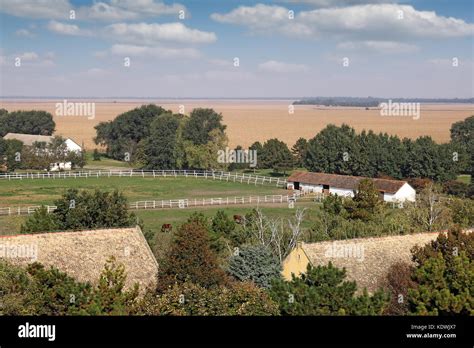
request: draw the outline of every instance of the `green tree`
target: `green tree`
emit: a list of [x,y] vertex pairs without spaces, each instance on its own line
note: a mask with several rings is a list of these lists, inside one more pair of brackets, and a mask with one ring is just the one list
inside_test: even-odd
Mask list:
[[456,145],[460,146],[461,150],[465,153],[467,158],[466,161],[465,166],[467,173],[471,174],[471,177],[474,178],[474,115],[469,117],[462,121],[457,122],[453,124],[450,130],[451,134],[451,142]]
[[251,281],[260,287],[269,288],[272,280],[277,279],[281,277],[281,266],[278,259],[275,257],[270,249],[264,246],[258,245],[247,245],[238,249],[238,253],[233,255],[230,259],[228,267],[228,273],[240,281]]
[[55,231],[59,229],[59,224],[55,215],[51,213],[50,214],[45,206],[41,206],[40,208],[36,209],[32,216],[29,217],[21,227],[21,233],[39,233],[44,232]]
[[230,219],[228,215],[222,210],[218,210],[215,216],[212,220],[212,224],[211,229],[215,232],[224,235],[229,236],[235,230],[236,226],[234,221]]
[[3,113],[0,114],[0,137],[2,137],[9,133],[33,134],[38,135],[52,135],[55,129],[55,123],[51,114],[43,111],[30,110],[32,111],[18,111]]
[[183,138],[195,145],[204,145],[213,140],[213,137],[210,135],[212,131],[216,129],[222,133],[224,133],[226,126],[222,124],[222,116],[220,113],[216,113],[213,109],[197,108],[192,111],[183,131]]
[[474,277],[474,235],[470,233],[465,233],[459,228],[453,228],[445,235],[441,232],[437,239],[424,247],[415,247],[413,251],[413,259],[417,265],[411,277],[417,282],[417,287],[409,290],[409,307],[411,312],[418,315],[451,315],[455,314],[468,315],[474,315],[473,281]]
[[291,169],[293,166],[293,157],[287,145],[283,142],[275,138],[276,139],[271,139],[265,142],[262,149],[262,153],[260,156],[259,160],[263,168],[270,168],[277,172],[281,170],[285,171]]
[[306,152],[308,148],[308,142],[307,140],[303,138],[299,138],[296,142],[294,146],[292,147],[291,151],[294,157],[295,164],[299,167],[303,167],[304,165],[304,160],[306,156]]
[[273,282],[270,292],[271,297],[279,304],[281,315],[380,315],[383,311],[388,301],[388,296],[384,292],[379,290],[370,297],[365,290],[362,295],[358,296],[354,295],[357,289],[356,282],[345,281],[346,273],[345,269],[338,269],[330,263],[326,266],[313,267],[308,265],[307,272],[299,277],[292,275],[292,281],[277,280]]
[[62,197],[53,204],[58,208],[54,212],[47,214],[44,207],[32,216],[28,218],[22,228],[22,231],[26,233],[43,232],[54,230],[79,230],[104,228],[123,227],[133,226],[136,222],[136,218],[134,214],[128,212],[128,204],[124,195],[118,191],[109,192],[97,190],[90,192],[86,190],[69,189],[64,193]]
[[170,114],[171,112],[153,104],[148,104],[126,112],[118,116],[112,121],[102,122],[95,126],[96,132],[96,136],[94,140],[97,145],[105,146],[107,155],[112,158],[123,161],[128,159],[132,162],[139,143],[143,139],[147,138],[150,134],[150,125],[155,118],[166,113]]
[[347,200],[345,203],[345,208],[348,212],[351,219],[359,219],[364,221],[368,221],[374,218],[374,216],[380,213],[383,206],[380,198],[379,197],[379,193],[375,186],[373,180],[368,179],[364,179],[359,182],[358,187],[356,191],[352,200]]
[[178,130],[180,123],[178,118],[172,115],[165,114],[158,117],[151,123],[150,136],[144,140],[144,156],[145,168],[150,169],[176,169],[177,163]]
[[182,283],[176,284],[161,295],[149,293],[146,294],[141,304],[142,314],[149,315],[197,316],[253,316],[278,315],[278,307],[276,303],[270,299],[266,292],[250,283],[241,283],[233,282],[226,287],[220,286],[209,289],[187,281]]

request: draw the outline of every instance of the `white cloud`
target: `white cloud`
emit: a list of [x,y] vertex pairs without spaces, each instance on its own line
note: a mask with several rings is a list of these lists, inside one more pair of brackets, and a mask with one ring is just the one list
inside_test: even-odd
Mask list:
[[361,53],[368,52],[385,53],[390,54],[403,53],[416,52],[419,48],[415,45],[391,41],[363,41],[355,42],[342,42],[337,45],[337,48],[345,50],[358,51],[363,52]]
[[269,72],[280,73],[291,73],[304,72],[308,70],[307,66],[302,64],[298,64],[286,63],[273,60],[272,60],[259,64],[259,69],[263,71]]
[[196,58],[200,56],[200,52],[195,49],[191,48],[180,48],[158,47],[116,44],[111,47],[111,53],[115,55],[128,56],[143,56],[163,58]]
[[30,38],[34,37],[34,34],[28,30],[26,29],[20,29],[15,32],[15,33],[17,36]]
[[374,3],[395,3],[400,1],[398,0],[287,0],[282,2],[298,4],[304,4],[313,5],[316,7],[335,7],[355,5]]
[[67,24],[56,21],[53,20],[48,23],[47,28],[51,31],[60,34],[64,35],[79,36],[88,36],[92,34],[90,31],[81,29],[80,30],[79,26],[72,24]]
[[384,4],[376,4],[360,5],[337,8],[325,8],[307,11],[302,11],[296,14],[293,20],[288,20],[288,9],[284,7],[258,4],[252,7],[241,6],[226,14],[212,14],[210,18],[223,23],[228,23],[246,26],[253,32],[279,32],[290,36],[311,37],[327,37],[339,39],[356,39],[366,41],[370,40],[377,41],[383,40],[388,41],[396,41],[404,39],[431,38],[443,38],[469,36],[474,33],[474,25],[457,18],[439,16],[434,11],[419,11],[408,5]]
[[216,41],[217,39],[216,35],[212,32],[207,32],[189,28],[184,25],[184,24],[176,22],[177,23],[167,23],[163,24],[151,23],[153,24],[141,23],[133,24],[121,23],[113,24],[106,27],[104,32],[106,36],[115,40],[122,42],[126,42],[135,44],[154,45],[161,42],[190,43],[211,43]]
[[35,18],[60,19],[65,19],[69,17],[69,12],[73,7],[68,0],[10,0],[1,2],[0,11],[18,17]]
[[31,18],[60,19],[69,19],[70,14],[70,9],[76,11],[76,19],[83,20],[130,20],[153,16],[178,14],[180,10],[186,10],[185,6],[178,4],[165,5],[162,1],[150,0],[114,0],[94,1],[91,6],[74,7],[69,0],[7,0],[2,2],[0,11],[13,16]]

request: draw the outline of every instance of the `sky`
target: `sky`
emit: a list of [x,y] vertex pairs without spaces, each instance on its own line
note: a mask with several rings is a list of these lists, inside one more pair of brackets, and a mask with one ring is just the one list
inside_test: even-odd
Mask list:
[[177,2],[152,0],[0,0],[0,96],[64,97],[251,98],[294,98],[316,96],[455,98],[474,98],[474,1],[468,0],[364,0],[284,0],[278,1],[194,0]]

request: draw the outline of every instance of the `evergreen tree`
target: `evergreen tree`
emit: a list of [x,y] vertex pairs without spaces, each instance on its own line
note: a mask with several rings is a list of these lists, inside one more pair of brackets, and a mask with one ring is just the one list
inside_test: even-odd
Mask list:
[[292,275],[292,281],[287,281],[281,280],[273,282],[270,292],[271,297],[279,304],[282,315],[301,315],[305,316],[312,315],[380,315],[383,311],[388,301],[388,295],[381,291],[375,292],[373,296],[369,296],[365,290],[362,295],[356,297],[355,293],[357,288],[356,283],[344,280],[346,276],[345,269],[341,270],[333,266],[330,262],[327,266],[323,266],[313,267],[309,264],[306,272],[299,277]]
[[272,280],[277,279],[281,277],[281,266],[278,259],[273,254],[271,250],[265,246],[259,245],[253,246],[249,245],[238,248],[238,253],[233,255],[229,260],[228,273],[240,281],[251,281],[260,287],[269,288]]

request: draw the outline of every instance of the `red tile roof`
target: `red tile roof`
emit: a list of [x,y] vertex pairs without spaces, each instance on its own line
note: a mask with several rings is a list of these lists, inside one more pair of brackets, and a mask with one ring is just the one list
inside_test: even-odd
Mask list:
[[[357,188],[360,181],[368,178],[364,177],[352,176],[334,174],[307,172],[295,172],[286,180],[289,182],[299,182],[304,184],[321,185],[329,185],[330,187],[355,190]],[[384,179],[371,179],[374,183],[376,188],[382,192],[395,193],[407,182],[405,181]]]

